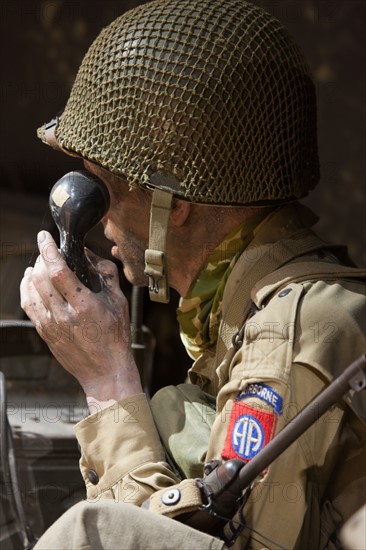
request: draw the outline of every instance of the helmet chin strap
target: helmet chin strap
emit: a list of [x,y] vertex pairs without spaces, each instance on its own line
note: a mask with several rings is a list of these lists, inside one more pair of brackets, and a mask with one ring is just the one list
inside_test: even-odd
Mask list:
[[149,295],[151,300],[163,303],[169,303],[169,292],[167,268],[165,255],[168,224],[170,214],[173,195],[172,193],[159,189],[155,189],[153,193],[150,216],[149,247],[145,252],[145,269],[144,273],[148,276],[149,282]]

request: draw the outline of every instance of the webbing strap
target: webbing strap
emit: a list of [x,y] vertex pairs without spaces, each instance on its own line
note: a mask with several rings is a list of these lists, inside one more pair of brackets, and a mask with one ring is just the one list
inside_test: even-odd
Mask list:
[[149,279],[149,294],[151,300],[163,303],[169,303],[169,289],[167,277],[167,270],[165,257],[167,232],[168,225],[173,195],[169,192],[164,191],[156,188],[153,193],[150,218],[149,247],[145,252],[145,274]]
[[[310,229],[306,228],[297,232],[285,239],[269,244],[268,243],[255,247],[255,239],[252,243],[251,247],[244,252],[244,261],[247,261],[249,267],[241,280],[237,289],[227,307],[227,312],[221,322],[219,331],[216,355],[216,368],[222,361],[226,353],[232,346],[232,338],[241,327],[248,315],[252,304],[251,291],[263,278],[292,260],[307,253],[322,249],[340,248],[338,246],[329,244],[322,240]],[[252,252],[248,251],[254,251],[258,260],[254,262]],[[246,253],[249,257],[245,259]],[[231,353],[227,358],[230,359]]]

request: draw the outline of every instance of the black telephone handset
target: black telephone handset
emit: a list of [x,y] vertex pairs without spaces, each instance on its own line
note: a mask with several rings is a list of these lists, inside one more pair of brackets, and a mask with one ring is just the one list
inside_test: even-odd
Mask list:
[[102,218],[109,208],[110,200],[108,191],[104,183],[96,176],[86,171],[72,171],[63,176],[53,187],[50,193],[49,202],[52,216],[60,233],[60,250],[68,265],[75,273],[80,281],[94,292],[99,292],[102,288],[100,277],[85,254],[84,247],[85,236]]

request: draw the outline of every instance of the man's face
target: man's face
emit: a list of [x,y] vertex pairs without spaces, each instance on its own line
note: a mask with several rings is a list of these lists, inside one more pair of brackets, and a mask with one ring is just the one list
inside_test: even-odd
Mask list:
[[145,251],[148,247],[149,225],[151,197],[151,193],[147,191],[138,189],[129,190],[128,184],[121,179],[116,177],[106,170],[88,161],[84,161],[85,168],[100,178],[107,186],[110,196],[110,209],[102,220],[105,236],[116,245],[112,247],[112,255],[122,262],[125,276],[132,284],[139,286],[147,286],[148,279],[144,274],[144,261]]

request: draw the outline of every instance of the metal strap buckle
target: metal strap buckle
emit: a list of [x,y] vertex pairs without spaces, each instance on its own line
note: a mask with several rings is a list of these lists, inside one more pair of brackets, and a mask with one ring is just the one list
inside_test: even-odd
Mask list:
[[160,277],[153,276],[145,271],[144,270],[144,274],[148,277],[149,284],[148,282],[148,288],[150,292],[154,292],[156,294],[160,293],[159,292],[159,282],[163,277],[160,276]]

